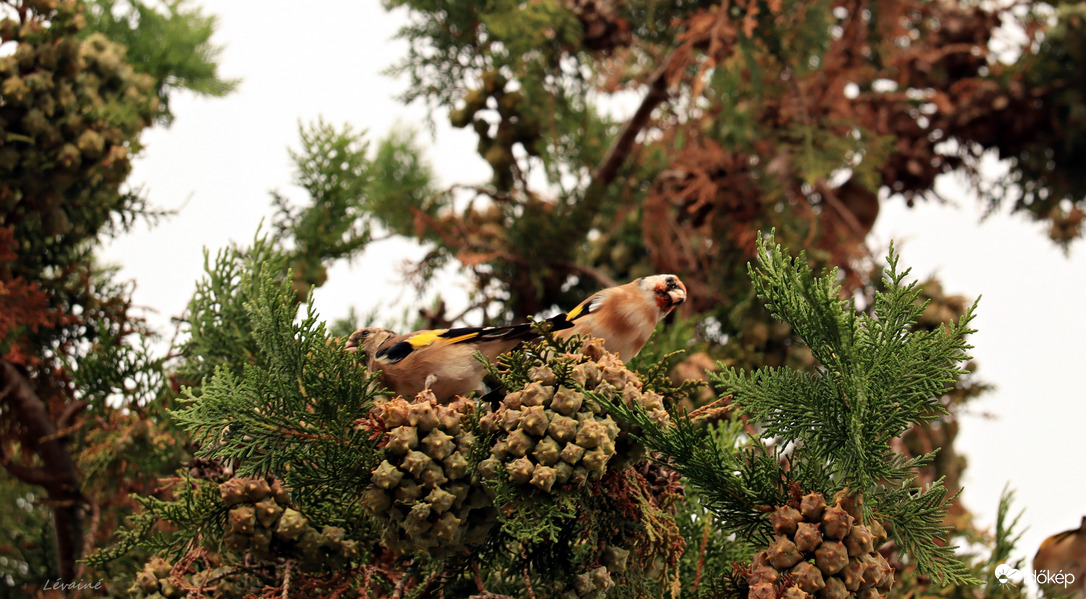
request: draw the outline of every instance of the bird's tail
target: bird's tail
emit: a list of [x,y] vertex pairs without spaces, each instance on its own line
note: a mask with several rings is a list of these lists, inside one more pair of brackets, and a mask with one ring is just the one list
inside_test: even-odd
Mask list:
[[[463,327],[419,332],[393,346],[384,348],[377,352],[376,357],[385,363],[394,363],[402,360],[412,353],[428,346],[440,346],[464,343],[473,343],[479,345],[485,356],[490,359],[513,349],[523,342],[537,339],[540,336],[533,323],[520,324],[492,327]],[[552,331],[571,327],[573,323],[568,323],[565,313],[546,320],[552,323]]]
[[[537,323],[521,323],[521,324],[490,327],[465,327],[448,330],[440,335],[447,343],[499,341],[529,341],[541,337],[536,327]],[[566,313],[562,313],[539,322],[549,323],[551,332],[567,329],[573,326],[573,322],[569,320]]]
[[544,320],[542,322],[550,324],[550,331],[555,332],[571,328],[574,326],[574,321],[570,318],[568,313],[564,312]]

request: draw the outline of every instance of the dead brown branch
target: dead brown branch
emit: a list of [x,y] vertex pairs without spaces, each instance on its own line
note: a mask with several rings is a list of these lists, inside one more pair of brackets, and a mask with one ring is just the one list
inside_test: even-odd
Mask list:
[[57,436],[57,426],[50,416],[45,404],[37,395],[25,375],[13,363],[0,359],[0,385],[4,390],[0,400],[8,405],[18,420],[27,430],[26,449],[35,452],[43,464],[42,468],[33,468],[13,462],[5,455],[0,455],[0,465],[21,481],[44,487],[48,496],[48,502],[53,512],[57,543],[59,576],[63,579],[74,580],[76,572],[76,563],[84,543],[82,513],[86,499],[81,492],[74,463],[67,449]]
[[678,52],[674,49],[660,64],[654,72],[648,82],[648,90],[631,119],[626,122],[597,167],[581,201],[574,207],[573,222],[580,223],[582,229],[576,237],[580,238],[586,232],[601,204],[607,187],[616,177],[620,168],[630,154],[638,135],[649,123],[652,113],[658,105],[668,99],[668,76]]

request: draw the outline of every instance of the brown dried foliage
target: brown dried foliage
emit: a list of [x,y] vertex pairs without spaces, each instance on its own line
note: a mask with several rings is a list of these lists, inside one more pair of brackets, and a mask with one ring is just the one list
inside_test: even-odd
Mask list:
[[[850,266],[869,256],[864,242],[879,212],[879,191],[883,188],[907,198],[934,197],[935,176],[975,164],[963,157],[962,147],[997,148],[1012,155],[1031,140],[1042,116],[1035,108],[1042,90],[1026,88],[1018,75],[1004,86],[988,72],[1000,68],[990,60],[988,45],[1002,14],[957,3],[882,2],[842,2],[835,7],[846,12],[817,68],[805,69],[780,61],[773,51],[756,54],[758,71],[738,67],[745,87],[767,89],[754,106],[740,94],[735,101],[706,95],[711,104],[681,125],[664,131],[659,146],[679,146],[668,167],[660,172],[646,201],[644,238],[657,269],[693,274],[684,280],[709,279],[722,262],[752,256],[756,230],[779,223],[781,209],[808,231],[803,245],[826,251],[831,262]],[[738,68],[725,63],[738,30],[753,38],[758,50],[768,50],[753,24],[759,15],[752,8],[733,18],[730,11],[709,9],[690,17],[670,83],[687,88],[693,98],[701,94],[709,68]],[[880,140],[891,140],[888,156],[868,152],[843,184],[825,178],[811,180],[799,155],[806,150],[831,152],[818,138],[803,139],[812,129],[820,137],[847,138],[855,129],[876,148]],[[738,113],[754,117],[755,142],[727,147],[710,133],[722,121]],[[803,10],[793,15],[775,14],[767,18],[779,32],[802,28]],[[858,174],[864,169],[874,169],[876,187]],[[960,147],[942,144],[947,139],[959,139]],[[880,17],[873,23],[866,15],[868,10]],[[842,155],[840,169],[849,166]]]
[[16,259],[14,233],[12,228],[0,228],[0,353],[0,358],[19,365],[26,365],[35,360],[33,352],[27,353],[21,348],[20,338],[24,332],[36,332],[43,327],[56,327],[62,320],[71,321],[50,306],[48,298],[37,282],[26,281],[23,277],[12,276],[8,265]]

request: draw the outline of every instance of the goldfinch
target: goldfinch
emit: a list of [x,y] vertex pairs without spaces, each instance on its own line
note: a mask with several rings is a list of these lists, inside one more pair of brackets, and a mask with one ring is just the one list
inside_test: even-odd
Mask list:
[[425,389],[431,389],[440,402],[484,388],[482,384],[487,371],[474,354],[480,353],[490,362],[499,355],[515,348],[522,342],[539,337],[529,323],[509,326],[480,328],[474,327],[417,331],[406,335],[397,335],[388,329],[378,328],[366,328],[355,331],[349,337],[344,348],[350,352],[361,350],[366,353],[370,371],[381,371],[381,382],[396,394],[411,398]]
[[684,284],[673,274],[657,274],[636,279],[630,283],[602,290],[592,295],[566,314],[564,318],[554,317],[556,336],[567,338],[573,335],[588,335],[604,339],[605,348],[627,362],[638,354],[653,332],[657,324],[676,307],[686,300],[687,292]]
[[[483,328],[471,327],[417,331],[406,335],[399,335],[387,329],[373,327],[360,329],[350,335],[345,345],[347,351],[365,351],[370,371],[380,371],[382,383],[394,393],[409,398],[426,389],[431,389],[440,402],[482,389],[487,370],[474,354],[480,353],[489,361],[540,335],[529,322],[515,325]],[[604,339],[604,347],[625,361],[632,359],[646,343],[659,321],[686,299],[686,288],[675,275],[654,275],[637,279],[627,284],[598,291],[569,312],[548,319],[556,336],[588,335]]]
[[[1049,577],[1047,586],[1054,587],[1058,591],[1068,593],[1069,597],[1086,597],[1086,516],[1084,516],[1078,529],[1068,530],[1049,537],[1043,541],[1033,560],[1033,568],[1035,573],[1047,571]],[[1062,579],[1057,581],[1051,578],[1059,573],[1063,574]]]

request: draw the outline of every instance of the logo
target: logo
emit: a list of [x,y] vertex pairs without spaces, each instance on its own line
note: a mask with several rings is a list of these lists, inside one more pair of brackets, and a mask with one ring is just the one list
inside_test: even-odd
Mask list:
[[1024,573],[1007,564],[999,564],[996,568],[994,574],[996,580],[1000,586],[1016,586],[1025,580],[1040,586],[1061,586],[1065,589],[1074,584],[1076,578],[1073,572],[1065,573],[1061,570],[1054,572],[1047,570],[1033,571]]
[[1017,586],[1012,580],[1012,578],[1016,578],[1019,574],[1020,571],[1006,564],[999,564],[995,570],[995,577],[1001,586],[1006,585]]

